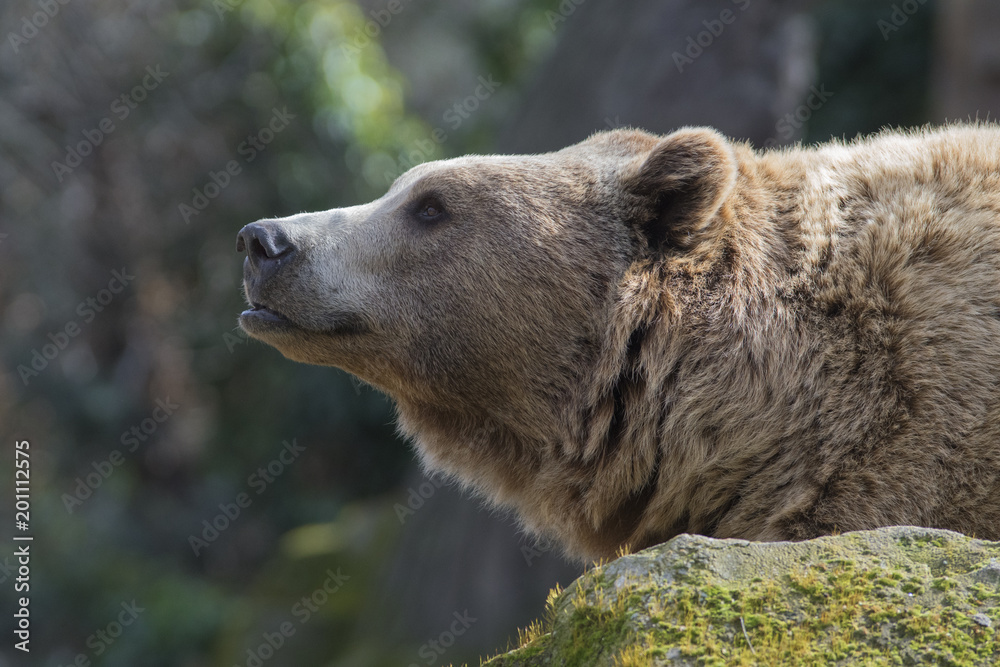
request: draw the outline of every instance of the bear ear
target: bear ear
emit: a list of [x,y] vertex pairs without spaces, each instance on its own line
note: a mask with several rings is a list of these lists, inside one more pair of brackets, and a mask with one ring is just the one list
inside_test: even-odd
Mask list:
[[680,129],[661,140],[632,174],[626,178],[625,189],[640,200],[636,222],[651,248],[673,247],[689,248],[712,237],[712,220],[734,188],[737,175],[737,163],[729,142],[716,131],[705,128]]

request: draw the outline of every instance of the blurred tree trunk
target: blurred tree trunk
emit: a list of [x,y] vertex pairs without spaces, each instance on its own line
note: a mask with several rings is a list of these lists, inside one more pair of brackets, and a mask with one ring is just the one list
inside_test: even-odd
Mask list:
[[1000,4],[993,0],[951,0],[937,4],[939,17],[936,44],[934,83],[933,91],[935,120],[997,119],[1000,112]]
[[407,485],[421,497],[428,496],[413,514],[405,514],[402,537],[383,580],[382,593],[365,618],[368,632],[385,640],[420,644],[434,638],[450,626],[455,612],[468,614],[477,620],[447,656],[447,662],[475,664],[476,658],[505,648],[507,641],[516,641],[518,628],[524,627],[541,614],[548,591],[557,583],[568,585],[583,569],[563,559],[554,545],[537,542],[519,532],[513,519],[485,508],[481,499],[459,491],[447,483],[429,493],[431,482],[416,470]]
[[504,152],[536,152],[557,149],[584,139],[594,131],[627,125],[663,134],[685,125],[709,125],[736,139],[748,139],[759,145],[776,135],[776,121],[801,104],[815,78],[816,46],[811,21],[806,12],[814,4],[803,0],[627,0],[618,2],[585,2],[566,18],[557,12],[549,15],[555,30],[564,31],[553,54],[524,95],[524,104],[501,133],[499,148]]

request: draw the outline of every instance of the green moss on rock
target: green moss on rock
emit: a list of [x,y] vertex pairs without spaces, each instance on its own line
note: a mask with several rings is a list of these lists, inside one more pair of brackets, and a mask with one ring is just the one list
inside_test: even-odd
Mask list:
[[523,646],[485,662],[489,667],[691,665],[990,665],[1000,663],[1000,543],[980,541],[953,532],[909,527],[895,527],[792,543],[756,543],[682,535],[667,543],[592,569],[564,591],[551,595],[545,619],[522,634]]

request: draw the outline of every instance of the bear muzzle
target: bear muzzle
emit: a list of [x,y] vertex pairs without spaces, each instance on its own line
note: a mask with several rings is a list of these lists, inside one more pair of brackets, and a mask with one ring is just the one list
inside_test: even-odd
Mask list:
[[294,258],[298,250],[278,224],[273,221],[261,221],[245,225],[238,234],[236,248],[238,252],[246,252],[247,256],[244,262],[244,280],[247,298],[252,307],[241,314],[241,322],[278,325],[291,323],[286,316],[262,302],[260,296],[263,284],[274,278],[283,267],[288,265]]

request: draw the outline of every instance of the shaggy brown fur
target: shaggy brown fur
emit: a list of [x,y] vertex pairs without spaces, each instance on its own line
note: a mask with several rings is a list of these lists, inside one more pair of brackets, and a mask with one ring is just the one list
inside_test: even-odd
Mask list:
[[427,468],[447,473],[498,506],[513,508],[529,530],[555,537],[577,558],[611,557],[623,543],[640,549],[684,532],[759,540],[802,539],[829,533],[904,523],[951,529],[1000,540],[1000,128],[982,124],[905,133],[890,132],[851,143],[759,153],[706,129],[684,129],[663,138],[634,130],[601,133],[559,152],[535,156],[474,156],[420,165],[401,177],[384,197],[368,205],[255,223],[242,230],[237,246],[248,251],[244,284],[252,308],[240,317],[246,331],[302,362],[340,366],[387,392],[397,401],[401,430],[413,438]]

